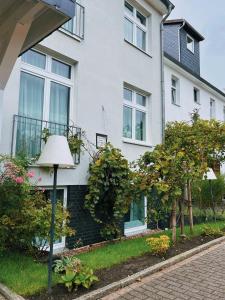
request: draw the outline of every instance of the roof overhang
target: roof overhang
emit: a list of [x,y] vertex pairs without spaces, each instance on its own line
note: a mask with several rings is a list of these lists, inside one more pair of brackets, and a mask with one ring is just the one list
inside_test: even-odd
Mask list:
[[169,0],[147,0],[147,2],[157,10],[161,15],[165,15],[166,14],[172,9],[175,7]]
[[39,42],[58,28],[75,15],[75,9],[76,3],[72,0],[9,0],[5,1],[0,1],[0,88],[4,88],[10,73],[17,57]]

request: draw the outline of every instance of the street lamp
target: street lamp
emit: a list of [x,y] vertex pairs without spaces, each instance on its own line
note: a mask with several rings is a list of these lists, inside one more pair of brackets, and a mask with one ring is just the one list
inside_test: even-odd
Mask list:
[[203,175],[203,180],[208,180],[209,182],[210,187],[211,199],[213,205],[213,193],[212,184],[212,180],[216,180],[217,178],[212,168],[208,168],[210,169]]
[[65,136],[52,135],[48,139],[41,154],[39,160],[38,158],[37,164],[42,167],[53,167],[54,171],[53,188],[53,198],[51,202],[52,204],[51,220],[50,233],[50,249],[49,253],[48,274],[48,292],[51,293],[52,281],[52,268],[53,254],[54,234],[55,222],[56,200],[57,173],[58,168],[70,168],[74,167],[74,163],[73,158],[71,154],[67,140]]

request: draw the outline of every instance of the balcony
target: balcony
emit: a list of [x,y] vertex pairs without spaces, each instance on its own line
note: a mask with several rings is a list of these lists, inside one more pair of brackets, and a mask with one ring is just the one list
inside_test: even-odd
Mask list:
[[61,29],[69,34],[77,37],[81,39],[84,39],[84,24],[85,12],[85,8],[81,5],[78,3],[76,3],[76,9],[74,18],[71,19],[62,26]]
[[[13,120],[12,142],[11,147],[11,155],[14,156],[20,155],[24,155],[35,160],[39,156],[44,145],[47,137],[54,134],[57,135],[62,135],[67,137],[75,136],[79,139],[81,139],[81,128],[46,121],[27,117],[16,115],[14,115]],[[74,154],[74,163],[79,165],[80,161],[80,150],[78,153]]]

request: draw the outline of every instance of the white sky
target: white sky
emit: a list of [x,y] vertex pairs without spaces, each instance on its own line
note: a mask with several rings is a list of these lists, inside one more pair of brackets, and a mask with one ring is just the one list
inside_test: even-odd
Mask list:
[[176,7],[168,19],[180,18],[184,18],[198,31],[206,38],[201,44],[200,48],[201,52],[201,76],[219,88],[225,90],[225,0],[170,0]]

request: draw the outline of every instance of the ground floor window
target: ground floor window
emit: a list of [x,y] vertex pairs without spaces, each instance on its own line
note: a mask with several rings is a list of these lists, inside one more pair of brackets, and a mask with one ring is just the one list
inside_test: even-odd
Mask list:
[[147,218],[147,202],[145,197],[144,196],[140,199],[132,202],[131,205],[130,209],[126,217],[125,222],[125,226],[124,224],[125,230],[125,234],[130,234],[141,231],[147,229],[146,216]]

